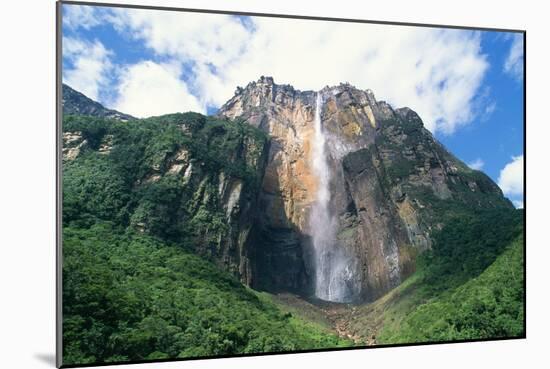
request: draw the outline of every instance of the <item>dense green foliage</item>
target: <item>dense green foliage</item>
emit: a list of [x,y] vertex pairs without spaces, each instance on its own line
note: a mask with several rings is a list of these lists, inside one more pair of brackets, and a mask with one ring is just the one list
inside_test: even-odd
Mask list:
[[[121,226],[144,230],[166,240],[182,240],[188,243],[203,245],[203,249],[215,248],[214,241],[226,235],[227,227],[223,210],[213,193],[217,193],[218,179],[222,172],[227,177],[242,180],[246,189],[245,194],[252,198],[259,187],[261,164],[267,140],[262,132],[241,122],[229,122],[193,113],[169,115],[125,122],[94,117],[76,116],[64,117],[64,132],[79,132],[87,143],[75,160],[65,161],[63,169],[63,224],[82,227],[91,226],[97,219],[112,221]],[[169,169],[177,160],[177,153],[185,150],[188,161],[206,182],[185,185],[184,173],[170,173]],[[98,150],[106,141],[111,147],[108,156]]]
[[[439,144],[423,126],[422,120],[410,110],[400,113],[402,120],[396,119],[380,120],[380,126],[384,133],[376,136],[375,144],[371,150],[376,151],[369,156],[378,156],[381,163],[379,179],[384,182],[384,187],[389,189],[398,186],[400,191],[416,204],[420,215],[419,219],[423,229],[427,230],[447,223],[454,218],[471,215],[473,211],[481,211],[489,209],[513,209],[512,203],[504,197],[498,186],[483,172],[471,169]],[[433,177],[430,182],[418,180],[418,176],[426,178]],[[443,176],[440,181],[435,180],[436,176]]]
[[431,289],[434,294],[460,285],[482,273],[503,251],[513,241],[523,232],[523,210],[506,209],[478,212],[471,215],[455,218],[445,227],[434,234],[434,244],[431,250],[421,255],[418,260],[424,275],[424,284]]
[[[460,176],[455,178],[456,182],[449,182],[449,188],[453,195],[453,199],[444,199],[437,197],[434,193],[433,189],[427,186],[418,186],[404,185],[403,189],[410,197],[415,199],[423,206],[420,210],[422,217],[422,222],[425,227],[436,224],[445,224],[452,223],[461,218],[469,218],[485,211],[493,209],[498,212],[500,210],[513,210],[513,206],[511,202],[503,196],[498,188],[495,189],[495,185],[484,173],[466,168],[459,168]],[[476,190],[472,191],[468,184],[476,186]]]
[[523,336],[524,330],[523,246],[523,210],[494,210],[479,213],[475,216],[458,218],[435,235],[434,249],[420,257],[416,275],[398,291],[396,298],[387,309],[383,328],[376,340],[380,343],[397,343]]
[[254,292],[241,285],[238,280],[203,259],[176,246],[161,242],[149,236],[128,233],[108,222],[99,222],[87,229],[65,227],[64,234],[63,304],[64,363],[87,363],[265,352],[334,347],[348,344],[323,327],[283,313],[267,299],[258,297]]

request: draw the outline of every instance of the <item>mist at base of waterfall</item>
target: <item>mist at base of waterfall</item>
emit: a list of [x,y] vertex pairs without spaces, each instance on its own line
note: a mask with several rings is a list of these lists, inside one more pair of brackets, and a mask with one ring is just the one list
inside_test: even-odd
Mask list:
[[320,264],[316,271],[316,284],[315,293],[316,297],[322,300],[333,302],[348,303],[355,301],[360,292],[358,286],[355,276],[356,267],[354,258],[344,255],[344,253],[337,248],[323,250],[317,258]]

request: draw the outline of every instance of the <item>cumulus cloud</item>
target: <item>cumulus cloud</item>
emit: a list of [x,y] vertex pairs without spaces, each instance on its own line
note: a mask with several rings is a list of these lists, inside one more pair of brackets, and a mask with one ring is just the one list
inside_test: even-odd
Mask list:
[[183,60],[192,60],[197,63],[206,64],[210,63],[219,66],[227,65],[231,61],[241,56],[244,50],[244,44],[250,40],[251,35],[244,25],[237,17],[212,14],[170,12],[158,10],[130,9],[119,9],[114,11],[115,17],[111,18],[119,30],[125,31],[127,26],[133,32],[133,36],[144,40],[147,46],[153,49],[158,53],[173,56],[177,56]]
[[75,5],[64,5],[62,8],[62,18],[64,26],[70,29],[75,29],[80,28],[89,29],[100,24],[101,22],[101,17],[100,17],[96,7],[89,6]]
[[524,208],[524,202],[521,200],[516,200],[512,201],[512,202],[516,208],[520,209]]
[[[63,81],[94,100],[98,100],[100,88],[105,87],[109,85],[109,74],[113,68],[111,60],[113,53],[105,48],[103,44],[96,40],[92,42],[69,37],[64,37],[62,41],[62,51],[64,60],[63,73]],[[69,62],[71,66],[67,65],[65,61]]]
[[486,116],[490,116],[496,109],[496,104],[495,102],[491,102],[487,105],[486,106],[484,111],[485,115]]
[[524,155],[517,156],[512,157],[512,161],[505,165],[505,166],[501,171],[498,180],[498,184],[502,190],[505,195],[512,196],[523,196],[524,186],[523,170],[524,162]]
[[122,68],[118,90],[118,98],[113,104],[114,108],[138,117],[144,117],[186,111],[205,112],[205,109],[194,96],[190,94],[186,84],[178,78],[182,71],[178,65],[170,64],[161,64],[150,61],[145,61]]
[[[485,113],[485,106],[475,105],[488,64],[480,46],[481,33],[462,30],[449,30],[430,28],[258,17],[247,18],[225,15],[134,9],[104,9],[100,11],[77,10],[72,13],[83,15],[83,28],[95,26],[99,20],[112,24],[119,33],[143,43],[154,55],[156,59],[181,66],[183,73],[179,78],[196,97],[202,106],[219,107],[232,96],[236,86],[242,86],[262,75],[273,76],[277,83],[289,83],[302,90],[318,90],[325,86],[348,82],[362,89],[372,89],[379,100],[385,100],[397,107],[409,106],[419,113],[428,129],[434,132],[451,134],[459,127],[470,123],[477,115]],[[73,16],[69,16],[65,22],[74,26]]]
[[[228,78],[228,74],[231,69],[239,68],[239,64],[246,56],[246,45],[250,43],[253,35],[247,27],[236,17],[211,14],[188,13],[133,9],[116,9],[107,17],[119,32],[130,34],[134,38],[145,42],[146,46],[155,52],[158,56],[167,57],[174,62],[188,65],[188,72],[182,76],[193,89],[201,100],[204,105],[214,105],[219,106],[230,98],[237,84],[234,80]],[[244,82],[259,78],[256,74]]]
[[519,81],[523,80],[524,63],[523,42],[523,35],[519,34],[512,37],[512,43],[508,54],[503,67],[505,72],[515,79]]
[[479,158],[478,158],[473,161],[467,164],[471,169],[478,170],[482,170],[485,164],[483,160]]
[[488,66],[487,61],[480,48],[480,34],[470,31],[330,22],[276,18],[251,18],[248,23],[236,17],[214,14],[203,14],[126,9],[118,9],[110,19],[120,32],[125,32],[142,41],[159,56],[191,65],[192,72],[184,76],[203,104],[219,106],[229,99],[237,85],[244,85],[262,75],[272,75],[278,83],[292,83],[296,88],[317,90],[327,85],[349,82],[360,88],[374,90],[379,99],[384,99],[397,106],[409,106],[419,112],[429,130],[451,133],[458,127],[471,122],[476,113],[472,105]]

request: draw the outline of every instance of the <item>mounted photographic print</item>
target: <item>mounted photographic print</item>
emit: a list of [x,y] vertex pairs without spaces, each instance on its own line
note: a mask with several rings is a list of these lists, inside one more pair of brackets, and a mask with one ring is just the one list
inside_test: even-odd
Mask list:
[[525,337],[524,144],[524,31],[404,24],[356,20],[117,5],[102,6],[70,1],[58,3],[58,365],[64,367],[237,356]]

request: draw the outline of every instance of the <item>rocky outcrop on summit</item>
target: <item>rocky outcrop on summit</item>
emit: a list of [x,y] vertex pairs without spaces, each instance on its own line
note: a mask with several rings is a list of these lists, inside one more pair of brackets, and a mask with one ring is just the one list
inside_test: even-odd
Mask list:
[[[481,172],[472,170],[452,155],[425,129],[419,116],[409,108],[395,109],[383,101],[377,101],[370,90],[362,91],[348,84],[321,89],[323,102],[321,114],[322,124],[327,140],[328,161],[332,172],[330,187],[330,209],[338,220],[337,246],[352,252],[359,261],[361,291],[356,300],[373,300],[397,285],[415,270],[415,255],[431,247],[431,233],[454,214],[485,208],[512,207],[495,183]],[[260,215],[253,228],[257,270],[251,284],[259,287],[310,292],[313,275],[311,260],[311,235],[315,230],[309,229],[309,213],[316,194],[317,179],[312,167],[313,127],[316,91],[298,91],[289,85],[278,85],[268,76],[238,89],[234,96],[217,112],[220,117],[243,120],[267,133],[272,139],[260,197]]]
[[62,84],[62,98],[63,114],[70,115],[83,115],[114,119],[125,121],[132,119],[137,119],[130,115],[119,112],[115,110],[105,108],[103,105],[87,97],[83,94],[73,89],[69,86],[65,84]]

